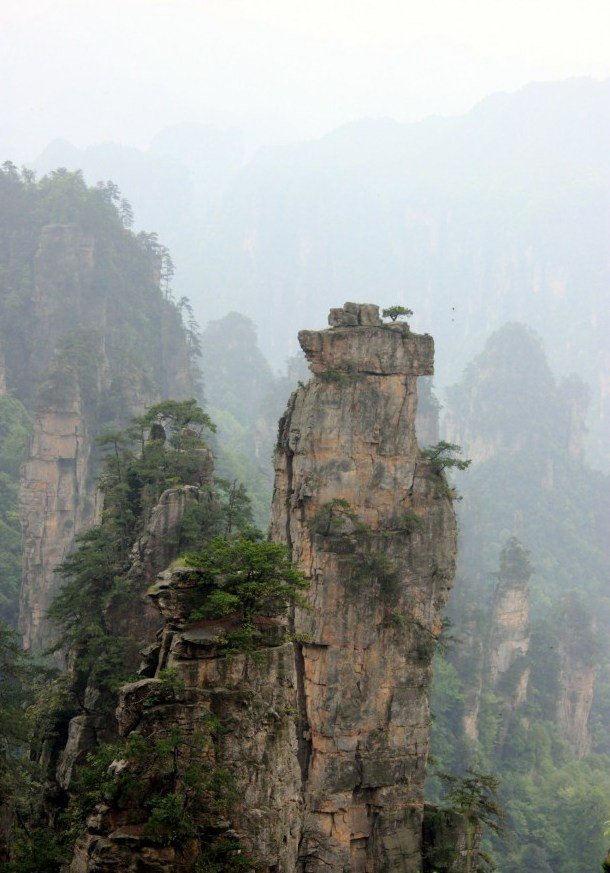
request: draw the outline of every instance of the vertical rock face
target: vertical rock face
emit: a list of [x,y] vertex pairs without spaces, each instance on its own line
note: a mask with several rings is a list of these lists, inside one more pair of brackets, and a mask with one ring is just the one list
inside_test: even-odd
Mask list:
[[561,637],[557,641],[558,668],[557,683],[556,721],[561,735],[570,746],[576,756],[583,757],[591,751],[591,738],[588,725],[593,699],[595,681],[598,670],[597,646],[594,622],[591,616],[578,601],[568,597],[563,605],[563,625]]
[[556,715],[558,727],[561,735],[570,746],[577,757],[584,757],[591,751],[591,739],[588,728],[588,722],[593,700],[594,686],[597,673],[597,667],[589,664],[571,662],[568,656],[563,658],[564,663],[559,674],[559,694]]
[[419,454],[415,430],[418,376],[433,373],[433,340],[411,333],[407,325],[381,325],[377,307],[346,304],[343,310],[331,310],[331,330],[299,333],[299,340],[315,376],[296,392],[280,425],[271,529],[272,539],[284,542],[310,581],[310,611],[299,610],[294,619],[299,717],[299,753],[306,815],[300,855],[304,871],[420,871],[423,792],[429,734],[428,696],[434,643],[440,628],[439,612],[447,597],[454,573],[456,524],[444,479]]
[[[193,591],[197,588],[197,571],[176,568],[163,573],[152,595],[165,621],[152,676],[123,687],[117,713],[121,736],[142,735],[148,742],[171,741],[171,735],[180,734],[178,760],[173,791],[190,796],[184,777],[189,768],[201,768],[207,786],[191,810],[200,836],[162,848],[151,836],[144,824],[149,814],[141,797],[119,807],[98,807],[100,814],[91,817],[87,833],[79,840],[70,869],[71,873],[154,870],[160,873],[193,870],[199,857],[202,869],[217,856],[218,844],[234,839],[252,862],[252,869],[292,873],[296,870],[302,814],[301,785],[294,714],[296,702],[296,680],[293,644],[286,640],[285,626],[269,621],[257,627],[259,641],[256,658],[240,653],[227,658],[218,640],[226,630],[226,622],[189,622]],[[222,776],[230,793],[230,807],[220,806],[211,783],[219,783]],[[152,776],[132,761],[135,779],[148,786]],[[164,670],[173,672],[173,689],[163,687]],[[237,861],[224,860],[209,869],[230,869]],[[146,801],[154,790],[153,786],[143,795]]]
[[[191,393],[187,348],[177,312],[162,296],[143,266],[128,292],[142,295],[138,304],[147,309],[147,337],[139,336],[140,323],[128,306],[123,313],[119,301],[109,302],[108,254],[95,238],[75,224],[43,226],[33,264],[33,292],[30,318],[33,340],[23,375],[13,373],[9,385],[21,379],[21,390],[37,400],[28,454],[22,469],[20,492],[20,511],[23,534],[23,576],[20,604],[20,623],[25,649],[41,651],[53,641],[55,631],[44,617],[61,583],[55,571],[71,549],[75,536],[96,522],[100,503],[96,491],[97,455],[94,442],[104,423],[123,424],[149,404],[166,396],[180,399]],[[135,341],[146,349],[141,356],[128,346]]]
[[[154,638],[161,623],[159,612],[147,595],[147,590],[156,580],[157,575],[177,556],[181,520],[190,504],[211,501],[210,491],[192,486],[182,486],[165,491],[154,508],[140,538],[135,543],[131,553],[131,565],[126,578],[127,590],[124,596],[113,601],[106,611],[105,621],[115,635],[121,635],[132,640],[132,646],[123,651],[124,665],[135,673],[140,659],[138,646]],[[43,762],[52,789],[57,789],[70,795],[74,789],[72,783],[76,770],[85,760],[87,755],[95,751],[100,742],[116,741],[117,727],[113,714],[114,705],[110,700],[111,708],[102,704],[107,702],[94,683],[88,681],[81,691],[85,706],[67,723],[65,744],[58,748],[51,740],[43,755]],[[154,664],[158,658],[159,646],[153,644],[146,653]],[[78,677],[73,676],[73,682],[78,683]],[[210,464],[210,482],[213,470]]]
[[[500,577],[494,596],[492,610],[487,679],[492,689],[499,689],[508,707],[514,709],[526,700],[529,670],[524,661],[530,644],[528,621],[529,613],[528,592],[531,573],[527,552],[515,538],[511,538],[503,549],[500,560]],[[501,687],[506,684],[511,672],[509,687]]]
[[20,512],[23,536],[23,581],[20,605],[21,626],[24,648],[42,650],[53,640],[53,630],[44,618],[58,589],[55,569],[67,555],[77,533],[95,524],[99,507],[92,460],[93,438],[89,432],[78,388],[70,398],[53,408],[40,409],[35,419],[28,456],[23,466],[20,496]]

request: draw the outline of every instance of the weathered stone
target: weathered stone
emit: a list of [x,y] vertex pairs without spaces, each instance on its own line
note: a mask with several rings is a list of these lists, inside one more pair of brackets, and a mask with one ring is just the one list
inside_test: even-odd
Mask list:
[[[125,597],[107,608],[105,618],[107,625],[115,634],[131,638],[134,644],[131,652],[125,649],[124,660],[135,671],[138,665],[138,645],[156,633],[161,621],[158,611],[146,596],[146,591],[164,566],[176,557],[179,527],[183,515],[190,502],[210,499],[208,489],[199,489],[189,486],[166,490],[151,513],[150,520],[131,552],[132,565],[127,575],[129,589]],[[83,700],[82,711],[71,719],[67,726],[67,740],[63,748],[48,755],[47,748],[55,749],[55,743],[45,744],[41,763],[58,786],[69,793],[76,769],[101,742],[114,742],[119,730],[124,736],[136,727],[141,717],[141,703],[150,693],[150,687],[161,684],[154,677],[159,669],[159,663],[167,661],[167,652],[163,653],[161,644],[148,646],[148,656],[145,669],[149,677],[127,686],[126,701],[118,725],[111,713],[116,705],[116,695],[107,690],[102,695],[94,683],[89,683],[76,695]],[[176,568],[176,577],[181,578],[182,569]]]
[[[429,736],[428,694],[432,651],[440,626],[439,612],[446,599],[454,572],[456,526],[450,500],[440,494],[438,476],[420,456],[415,433],[417,377],[433,372],[433,343],[431,337],[414,335],[402,324],[300,332],[299,338],[315,377],[292,396],[280,429],[271,530],[272,538],[286,543],[310,582],[311,612],[297,611],[294,628],[312,641],[298,645],[296,663],[299,697],[300,756],[307,821],[313,835],[305,849],[304,870],[420,871],[424,775]],[[358,524],[342,535],[322,536],[316,518],[336,499],[346,501]],[[416,533],[401,531],[396,521],[408,511],[417,512],[423,523]],[[325,377],[337,371],[345,374],[343,378]]]
[[331,327],[349,327],[375,325],[376,326],[382,323],[379,314],[379,306],[372,304],[362,304],[346,302],[342,308],[334,308],[330,310],[328,322]]
[[358,326],[358,317],[356,312],[348,312],[341,308],[331,308],[329,315],[328,322],[331,327],[344,326]]
[[359,373],[380,376],[401,375],[414,377],[433,374],[434,345],[432,336],[412,334],[404,324],[378,326],[366,326],[357,328],[339,327],[326,331],[300,331],[298,337],[313,372],[317,374],[333,370],[342,370],[355,375]]
[[526,658],[530,646],[529,625],[529,582],[531,571],[527,552],[516,539],[512,538],[507,543],[501,553],[499,580],[494,593],[488,649],[488,661],[486,674],[480,690],[485,686],[493,690],[503,711],[503,716],[498,739],[501,745],[510,732],[513,714],[526,702],[529,682],[530,668]]
[[[376,307],[347,303],[342,312],[359,324],[300,334],[303,346],[309,353],[315,377],[292,396],[280,429],[271,530],[273,540],[284,543],[309,580],[311,610],[297,609],[289,623],[294,642],[286,641],[286,621],[255,618],[255,655],[225,652],[223,639],[239,627],[234,617],[193,623],[190,619],[200,593],[198,569],[174,566],[160,574],[149,592],[165,625],[145,664],[150,677],[122,688],[117,715],[121,733],[158,739],[176,728],[189,737],[208,731],[201,753],[191,749],[189,761],[211,763],[235,782],[235,797],[221,815],[202,803],[195,812],[203,828],[234,837],[256,868],[280,873],[380,873],[384,871],[422,873],[423,788],[429,739],[429,691],[432,653],[440,627],[439,613],[451,587],[455,556],[455,519],[442,477],[419,453],[415,431],[418,375],[432,372],[433,341],[397,326],[360,324],[375,319]],[[89,833],[78,844],[70,873],[111,870],[177,872],[193,864],[198,848],[183,845],[171,860],[146,840],[144,831],[127,825],[128,817],[145,822],[146,810],[111,808],[89,823]],[[422,523],[413,531],[400,522],[404,514],[416,512]],[[120,762],[145,781],[149,774],[137,771],[137,762]],[[315,376],[338,368],[346,378]]]
[[372,304],[361,304],[359,307],[358,318],[359,324],[364,326],[369,325],[378,325],[382,323],[379,314],[379,306]]

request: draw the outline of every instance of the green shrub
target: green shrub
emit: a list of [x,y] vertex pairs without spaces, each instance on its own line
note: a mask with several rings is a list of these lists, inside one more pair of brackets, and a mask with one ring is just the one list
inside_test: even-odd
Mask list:
[[401,305],[396,305],[389,307],[382,310],[382,318],[390,318],[393,323],[397,321],[395,320],[409,317],[413,315],[413,311],[412,310]]
[[356,374],[356,371],[353,364],[347,364],[344,368],[332,367],[329,368],[316,374],[318,378],[327,383],[333,383],[341,385],[345,384],[353,379]]
[[170,793],[160,797],[154,797],[149,801],[150,815],[145,826],[144,833],[151,839],[161,844],[180,843],[190,839],[196,834],[197,829],[194,821],[187,807],[187,802],[184,796],[176,793]]
[[411,509],[407,509],[398,520],[397,528],[408,533],[413,533],[423,527],[423,520],[419,514]]
[[391,600],[395,594],[398,583],[398,574],[385,554],[372,554],[358,556],[358,564],[351,574],[350,585],[356,590],[361,590],[365,584],[369,583],[371,588],[377,584],[382,599]]
[[335,535],[345,533],[346,529],[362,529],[363,525],[358,521],[358,517],[348,501],[343,498],[334,498],[319,507],[310,523],[311,532],[326,536]]

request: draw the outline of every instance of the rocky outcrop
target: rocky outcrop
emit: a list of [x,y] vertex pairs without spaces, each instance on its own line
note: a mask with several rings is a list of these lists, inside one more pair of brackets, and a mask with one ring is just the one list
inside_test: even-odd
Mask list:
[[[179,544],[183,518],[189,507],[196,503],[206,504],[211,512],[217,503],[213,490],[213,463],[211,451],[201,450],[201,474],[203,482],[208,486],[201,487],[186,485],[166,490],[152,511],[145,529],[132,548],[130,556],[130,567],[127,577],[127,592],[123,598],[117,598],[107,611],[107,620],[115,635],[131,636],[143,642],[154,637],[161,624],[159,612],[148,596],[148,591],[159,573],[166,568],[179,555]],[[137,609],[132,608],[137,599]]]
[[[239,627],[233,618],[195,620],[203,570],[177,565],[162,573],[150,593],[165,622],[156,642],[147,648],[140,681],[122,687],[117,717],[126,753],[111,765],[116,787],[92,813],[74,854],[70,873],[153,870],[174,873],[223,859],[222,869],[253,869],[275,873],[333,871],[423,873],[423,790],[429,742],[431,660],[454,570],[456,524],[444,474],[420,456],[415,430],[418,376],[433,372],[433,339],[412,334],[406,325],[382,325],[376,307],[351,305],[332,315],[333,329],[299,334],[315,376],[292,396],[279,428],[271,539],[285,544],[310,583],[307,607],[296,608],[289,618],[254,618],[255,651],[227,650],[228,636]],[[181,805],[182,817],[161,840],[155,837],[152,809],[162,795]],[[159,769],[160,749],[171,749],[170,761]],[[149,756],[161,742],[155,763]],[[125,775],[129,792],[119,790]]]
[[475,873],[479,868],[479,852],[482,835],[482,827],[476,817],[459,813],[453,810],[439,808],[426,803],[423,829],[425,846],[423,862],[423,873],[436,873],[441,870],[445,873]]
[[[154,676],[123,687],[117,712],[120,734],[127,739],[136,735],[145,737],[147,743],[176,742],[178,749],[170,790],[185,797],[195,830],[191,839],[160,846],[147,824],[149,811],[136,791],[125,804],[100,806],[89,820],[87,834],[78,842],[70,873],[153,870],[163,873],[193,869],[194,862],[219,861],[223,845],[227,847],[226,865],[215,869],[232,869],[238,862],[234,853],[251,859],[252,870],[296,871],[302,820],[301,779],[298,762],[295,718],[296,678],[293,644],[287,640],[284,623],[257,618],[257,655],[235,653],[227,658],[221,640],[231,626],[229,621],[190,623],[189,617],[198,583],[198,571],[179,567],[162,574],[152,594],[165,622],[155,653]],[[150,771],[136,754],[125,765],[144,786],[146,799],[155,791]],[[197,772],[200,777],[195,787],[192,776]],[[149,657],[144,671],[151,669]]]
[[598,669],[596,665],[572,662],[566,652],[563,657],[563,665],[559,673],[559,690],[556,713],[556,719],[560,734],[570,746],[575,755],[580,758],[586,756],[591,750],[591,739],[588,727],[588,723],[594,695],[594,687]]
[[299,610],[295,616],[297,686],[299,698],[299,754],[307,827],[301,851],[303,870],[420,871],[423,792],[429,733],[428,695],[434,642],[440,630],[439,614],[452,584],[455,555],[455,519],[442,477],[420,458],[415,431],[417,377],[433,373],[433,338],[412,334],[406,324],[381,325],[375,307],[344,306],[345,315],[332,311],[330,331],[302,331],[298,337],[315,377],[293,395],[279,431],[271,536],[286,545],[310,581],[311,612]]
[[[107,628],[116,637],[121,637],[130,643],[122,648],[123,670],[135,674],[141,661],[140,649],[155,636],[162,622],[158,611],[151,602],[147,592],[157,576],[177,555],[181,523],[185,512],[191,503],[214,500],[210,490],[187,485],[165,491],[151,513],[150,520],[132,549],[131,566],[126,578],[125,591],[109,600],[105,617]],[[69,796],[74,793],[73,779],[80,764],[103,742],[114,742],[117,737],[117,725],[114,715],[117,697],[106,689],[102,691],[94,682],[84,680],[72,669],[75,653],[70,653],[67,678],[72,695],[78,702],[77,713],[63,726],[59,726],[58,733],[66,736],[63,745],[46,741],[41,762],[49,783],[47,794],[51,797]],[[158,647],[153,645],[147,653],[154,663]]]

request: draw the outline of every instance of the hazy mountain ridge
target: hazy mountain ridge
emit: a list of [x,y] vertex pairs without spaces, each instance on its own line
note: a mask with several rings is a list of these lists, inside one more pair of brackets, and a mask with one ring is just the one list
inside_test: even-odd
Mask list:
[[176,290],[191,297],[202,321],[237,310],[256,321],[263,351],[278,366],[292,350],[296,331],[339,298],[366,299],[382,290],[389,303],[402,302],[415,310],[414,327],[434,326],[439,348],[437,383],[449,385],[487,335],[506,321],[519,320],[540,331],[553,366],[560,375],[575,370],[591,387],[590,446],[595,463],[606,465],[610,426],[607,359],[603,349],[610,327],[606,298],[610,275],[606,243],[610,217],[610,119],[610,80],[573,79],[562,82],[533,84],[513,94],[491,95],[463,116],[403,124],[386,119],[357,121],[310,142],[263,148],[242,166],[236,144],[227,139],[226,160],[209,144],[222,133],[201,132],[201,153],[216,155],[193,171],[196,136],[185,139],[183,167],[175,137],[171,159],[142,152],[142,182],[132,183],[117,160],[121,149],[66,151],[65,162],[101,177],[115,179],[144,221],[152,221],[170,246],[177,266]]

